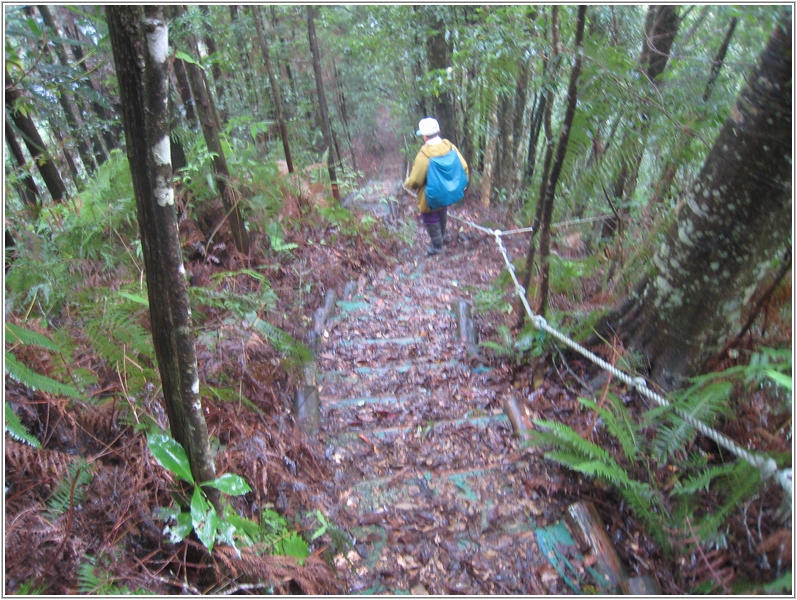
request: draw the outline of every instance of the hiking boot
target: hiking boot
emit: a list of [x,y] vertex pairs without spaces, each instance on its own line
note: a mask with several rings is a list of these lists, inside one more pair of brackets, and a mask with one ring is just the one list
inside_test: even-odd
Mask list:
[[442,243],[445,245],[450,244],[451,240],[450,236],[446,233],[447,215],[447,209],[441,209],[440,223],[440,227],[442,235]]
[[432,245],[425,251],[428,256],[439,254],[443,252],[443,239],[440,222],[432,224],[426,226],[432,243]]

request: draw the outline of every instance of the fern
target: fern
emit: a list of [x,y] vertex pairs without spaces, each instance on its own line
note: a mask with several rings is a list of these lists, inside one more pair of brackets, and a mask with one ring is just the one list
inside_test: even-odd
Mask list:
[[601,447],[583,438],[568,426],[558,422],[541,420],[533,420],[534,424],[550,431],[545,432],[539,431],[532,431],[532,438],[538,440],[541,444],[534,443],[538,445],[552,443],[557,446],[562,446],[585,459],[601,461],[608,464],[614,463],[614,459]]
[[626,457],[632,462],[636,460],[640,450],[640,440],[638,436],[638,426],[632,421],[631,416],[621,400],[615,394],[608,394],[607,398],[612,407],[613,413],[604,408],[598,408],[596,402],[585,398],[578,398],[581,403],[599,414],[608,430],[620,443]]
[[311,350],[305,345],[274,325],[262,320],[257,320],[255,327],[272,345],[276,351],[300,367],[313,360],[313,355]]
[[15,339],[23,345],[36,346],[53,352],[62,353],[61,348],[47,337],[29,329],[18,326],[12,323],[5,323],[6,333],[6,341],[11,341]]
[[21,422],[19,418],[12,409],[7,400],[5,403],[5,430],[13,438],[21,442],[26,443],[36,448],[41,448],[41,444],[37,438],[30,434],[25,426]]
[[727,476],[737,468],[737,463],[730,463],[722,465],[714,466],[709,467],[694,475],[690,475],[685,481],[678,481],[673,489],[670,493],[671,496],[676,496],[694,494],[703,491],[708,491],[710,485],[713,480],[718,478]]
[[48,508],[44,515],[48,520],[53,521],[69,510],[70,506],[74,507],[82,504],[86,496],[88,484],[92,481],[93,475],[89,469],[85,459],[79,458],[69,465],[68,474],[58,481],[57,488],[47,503]]
[[10,377],[34,391],[40,391],[56,395],[61,395],[79,399],[84,399],[82,395],[75,387],[61,383],[44,375],[34,372],[22,363],[10,352],[6,350],[5,355],[5,371]]
[[138,588],[134,591],[126,586],[119,586],[115,585],[115,579],[110,573],[103,571],[97,572],[97,568],[95,564],[96,560],[92,557],[88,557],[88,561],[79,565],[77,574],[78,588],[78,593],[84,595],[100,595],[104,596],[129,595],[154,595],[154,593],[142,588]]
[[[691,387],[680,398],[673,401],[673,407],[677,407],[681,411],[699,421],[709,424],[714,421],[717,415],[727,409],[728,399],[733,388],[731,382],[716,382],[702,387],[702,383]],[[666,413],[671,425],[660,425],[658,434],[653,444],[657,456],[662,460],[683,448],[692,441],[696,433],[693,427],[687,423],[672,410]]]

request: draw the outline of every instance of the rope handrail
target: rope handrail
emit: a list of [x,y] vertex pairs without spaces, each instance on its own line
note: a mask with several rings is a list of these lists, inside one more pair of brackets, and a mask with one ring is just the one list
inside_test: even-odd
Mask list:
[[[576,351],[660,406],[669,408],[672,404],[662,396],[648,388],[646,380],[641,377],[633,377],[617,368],[549,325],[542,315],[535,315],[528,302],[525,291],[518,281],[515,272],[515,268],[508,256],[500,237],[532,229],[504,231],[489,229],[458,216],[451,214],[450,217],[495,237],[496,242],[514,284],[516,294],[519,296],[528,316],[536,328],[547,332],[572,349]],[[725,435],[713,429],[677,407],[673,407],[674,412],[688,424],[707,437],[730,452],[746,461],[760,471],[762,480],[773,478],[777,481],[788,495],[790,502],[792,498],[792,468],[779,470],[774,459],[768,456],[752,452],[742,447]]]

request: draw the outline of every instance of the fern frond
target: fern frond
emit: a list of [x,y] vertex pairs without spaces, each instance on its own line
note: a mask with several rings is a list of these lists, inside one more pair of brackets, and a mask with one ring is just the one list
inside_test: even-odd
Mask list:
[[272,345],[277,352],[294,360],[302,365],[312,360],[313,356],[311,350],[304,344],[277,327],[261,319],[256,323],[255,327]]
[[656,541],[660,548],[665,552],[669,552],[671,547],[670,537],[665,528],[670,519],[665,507],[658,493],[647,483],[631,480],[628,486],[619,490],[621,494],[633,512],[645,523],[647,530]]
[[638,436],[638,427],[632,420],[630,414],[620,399],[610,393],[607,397],[613,410],[610,411],[604,408],[598,408],[597,403],[592,400],[584,398],[579,398],[580,402],[585,406],[597,412],[603,420],[607,429],[620,443],[625,456],[629,461],[634,462],[639,454],[640,446],[640,440]]
[[83,400],[84,399],[80,392],[72,386],[61,383],[41,374],[34,372],[22,363],[10,352],[5,351],[5,372],[13,379],[35,391],[37,390],[56,395],[61,395]]
[[14,412],[7,400],[5,403],[5,430],[13,438],[21,442],[26,443],[36,448],[41,448],[41,444],[37,438],[30,434],[25,426],[21,422],[19,418]]
[[685,482],[678,482],[670,493],[671,496],[694,494],[701,491],[708,491],[711,482],[715,479],[727,475],[736,469],[736,464],[730,463],[728,464],[708,467],[699,473],[689,476]]
[[548,432],[557,438],[557,444],[585,458],[592,460],[597,460],[609,464],[614,462],[614,459],[601,447],[581,437],[572,429],[566,425],[558,422],[542,420],[533,420],[534,424],[550,431]]
[[24,345],[31,346],[35,346],[58,353],[62,352],[61,348],[47,337],[37,332],[7,322],[5,323],[6,333],[6,341],[11,341],[16,340]]
[[596,477],[618,487],[627,487],[629,483],[629,477],[627,472],[615,463],[607,463],[599,461],[586,461],[581,457],[576,454],[560,451],[546,452],[545,457],[590,477]]
[[93,478],[85,460],[81,458],[70,464],[67,476],[59,479],[57,489],[48,501],[48,508],[45,514],[47,519],[52,521],[68,510],[70,506],[76,506],[83,503],[86,495],[88,485]]
[[713,537],[725,521],[730,513],[738,507],[746,499],[751,496],[759,489],[761,484],[760,471],[745,461],[739,460],[733,464],[733,468],[729,473],[727,479],[723,481],[723,489],[729,493],[725,498],[725,502],[719,507],[712,510],[700,523],[698,533],[704,541]]
[[[729,381],[713,383],[677,402],[677,408],[683,412],[702,422],[709,424],[714,421],[717,415],[727,408],[727,400],[733,387]],[[662,460],[684,448],[695,437],[695,430],[673,411],[667,414],[672,425],[660,427],[659,432],[653,443],[657,456]]]

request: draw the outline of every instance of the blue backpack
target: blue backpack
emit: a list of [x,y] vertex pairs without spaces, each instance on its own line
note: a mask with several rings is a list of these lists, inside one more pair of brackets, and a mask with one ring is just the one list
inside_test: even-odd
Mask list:
[[426,178],[426,197],[429,208],[435,210],[458,202],[464,197],[464,190],[468,183],[467,176],[459,158],[457,150],[453,148],[444,156],[430,157],[429,165]]

